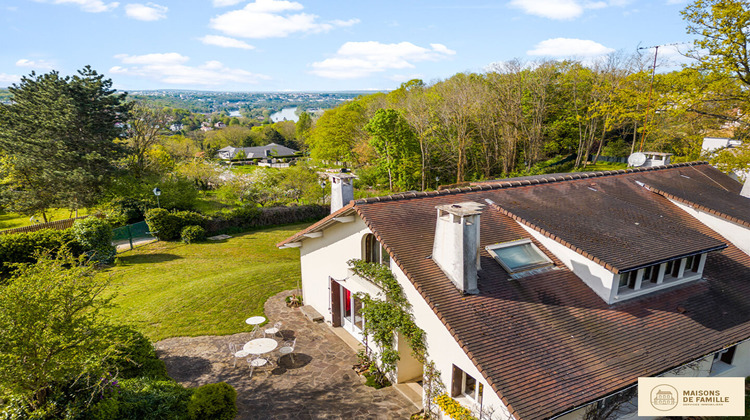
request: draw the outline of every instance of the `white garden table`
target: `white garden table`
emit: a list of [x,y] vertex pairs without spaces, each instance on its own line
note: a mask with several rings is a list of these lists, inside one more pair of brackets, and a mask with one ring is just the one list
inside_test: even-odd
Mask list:
[[256,326],[266,321],[266,318],[262,316],[253,316],[249,318],[248,317],[245,322],[250,325]]
[[243,350],[250,354],[257,355],[261,355],[273,351],[277,347],[278,343],[274,339],[268,338],[258,338],[252,340],[248,342],[243,346]]

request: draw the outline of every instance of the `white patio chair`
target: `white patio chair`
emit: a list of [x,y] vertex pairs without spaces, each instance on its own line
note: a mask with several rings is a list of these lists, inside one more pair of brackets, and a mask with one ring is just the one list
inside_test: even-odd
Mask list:
[[285,355],[289,354],[291,358],[293,363],[294,363],[294,357],[293,355],[295,350],[297,337],[291,342],[287,342],[283,344],[285,345],[279,349],[280,357],[279,355],[279,360]]
[[282,323],[278,320],[272,327],[264,330],[264,337],[267,335],[271,335],[273,336],[277,334],[281,331]]
[[250,339],[256,338],[257,335],[259,330],[259,326],[257,325],[255,325],[250,332],[250,334],[249,340]]
[[247,361],[248,365],[251,369],[250,374],[251,378],[255,369],[256,368],[260,368],[269,365],[269,361],[266,359],[259,356],[255,356],[251,358],[247,358]]
[[236,367],[237,359],[243,358],[247,357],[250,354],[243,349],[241,348],[243,347],[234,343],[229,343],[229,347],[230,351],[231,354],[234,359],[233,367]]

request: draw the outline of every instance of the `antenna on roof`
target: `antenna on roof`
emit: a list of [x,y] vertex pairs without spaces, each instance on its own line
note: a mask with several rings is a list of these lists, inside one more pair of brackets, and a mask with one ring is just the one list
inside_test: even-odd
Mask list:
[[635,167],[639,167],[645,164],[647,158],[645,154],[640,152],[635,152],[628,157],[628,166]]
[[660,47],[669,46],[680,45],[677,43],[672,43],[646,47],[639,47],[638,50],[655,49],[653,64],[651,74],[650,87],[643,128],[643,132],[641,142],[639,148],[639,152],[642,151],[647,129],[647,124],[651,102],[656,63],[657,61],[658,51]]

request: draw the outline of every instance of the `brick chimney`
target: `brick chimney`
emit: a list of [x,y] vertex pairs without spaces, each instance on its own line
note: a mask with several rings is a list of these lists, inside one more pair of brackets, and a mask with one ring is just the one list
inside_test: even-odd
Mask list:
[[352,180],[356,177],[349,172],[340,172],[342,173],[329,174],[329,178],[331,182],[331,214],[345,206],[352,200],[354,200]]
[[474,202],[463,202],[454,204],[436,206],[437,212],[437,218],[435,236],[433,247],[432,259],[462,292],[468,294],[478,294],[477,273],[480,268],[479,252],[480,230],[480,215],[484,205]]

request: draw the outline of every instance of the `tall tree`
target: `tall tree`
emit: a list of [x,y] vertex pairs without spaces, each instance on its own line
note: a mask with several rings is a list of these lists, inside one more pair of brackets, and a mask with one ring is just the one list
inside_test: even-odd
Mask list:
[[128,121],[127,136],[127,143],[130,154],[128,157],[128,165],[134,177],[139,179],[143,177],[148,165],[147,155],[150,149],[159,143],[160,135],[166,132],[168,126],[171,120],[170,116],[162,110],[151,107],[143,102],[136,102],[131,110],[131,115]]
[[370,142],[378,154],[378,167],[387,174],[389,182],[389,188],[392,192],[395,187],[400,190],[405,190],[415,186],[419,169],[419,159],[418,144],[414,132],[399,111],[392,109],[379,109],[364,128],[372,136]]
[[3,201],[10,209],[28,214],[41,213],[46,221],[46,209],[53,207],[64,207],[76,209],[92,205],[99,199],[118,168],[116,163],[124,154],[124,148],[115,140],[121,137],[129,106],[124,102],[125,94],[119,94],[111,87],[113,83],[89,67],[84,67],[77,75],[62,77],[55,71],[41,75],[31,74],[9,88],[12,98],[11,104],[0,105],[0,148],[7,158],[2,193]]

